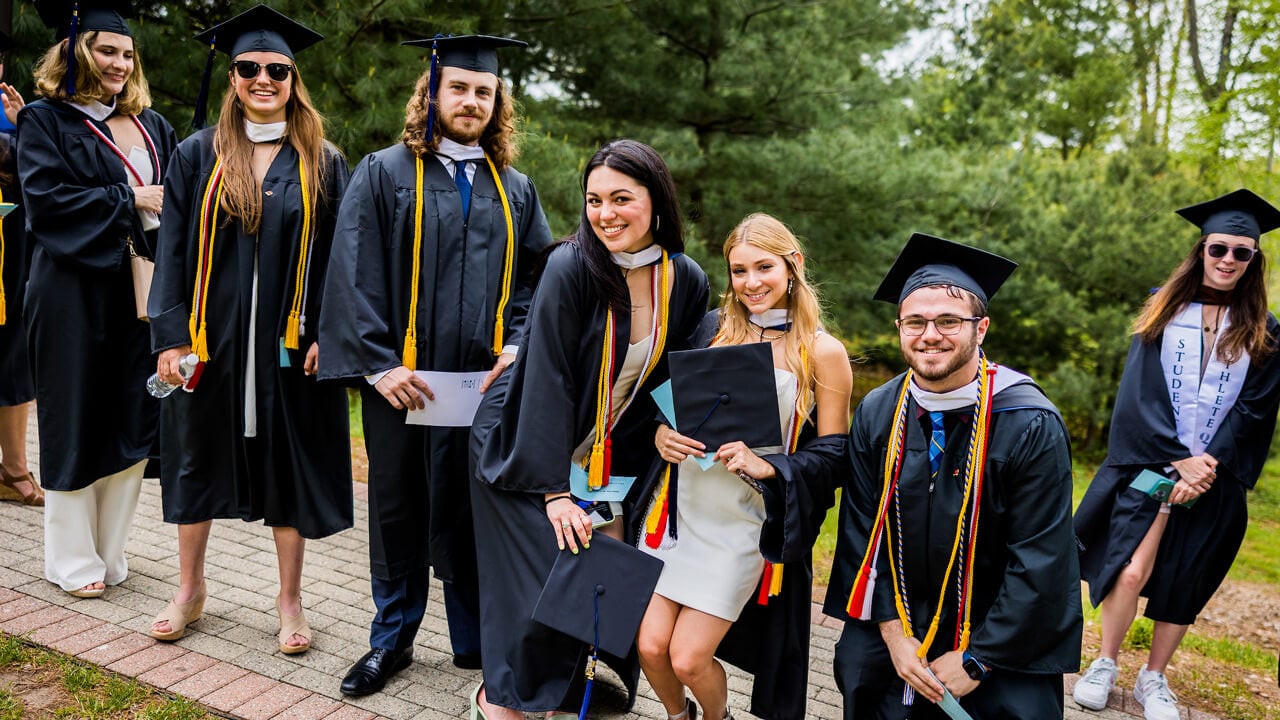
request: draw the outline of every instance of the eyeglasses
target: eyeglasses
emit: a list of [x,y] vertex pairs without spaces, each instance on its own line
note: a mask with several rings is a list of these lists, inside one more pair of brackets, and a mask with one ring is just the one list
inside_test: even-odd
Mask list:
[[916,316],[895,320],[897,326],[905,336],[920,336],[924,333],[931,322],[939,334],[946,336],[953,336],[959,333],[965,322],[978,322],[983,318],[979,316],[971,317],[961,317],[945,315],[930,319]]
[[1234,260],[1244,263],[1249,262],[1258,251],[1253,248],[1240,246],[1232,247],[1222,243],[1211,243],[1206,246],[1207,253],[1210,257],[1217,259],[1222,258],[1230,251]]
[[262,68],[265,67],[269,78],[276,82],[283,82],[287,80],[294,69],[292,65],[281,63],[270,63],[263,65],[254,61],[239,60],[231,63],[240,78],[250,80],[257,78]]

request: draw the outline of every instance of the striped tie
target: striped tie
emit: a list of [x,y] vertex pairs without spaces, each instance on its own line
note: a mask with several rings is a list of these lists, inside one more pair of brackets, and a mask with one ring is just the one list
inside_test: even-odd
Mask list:
[[932,429],[929,450],[929,457],[931,469],[931,478],[935,479],[939,471],[946,441],[943,420],[943,413],[939,411],[930,411],[929,416]]

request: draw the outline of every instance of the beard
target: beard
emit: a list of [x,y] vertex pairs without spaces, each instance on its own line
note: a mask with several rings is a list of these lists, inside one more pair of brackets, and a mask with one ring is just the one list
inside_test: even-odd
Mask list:
[[977,332],[975,328],[970,332],[947,337],[944,342],[949,342],[952,350],[944,363],[929,362],[930,356],[912,346],[907,340],[915,340],[915,338],[905,338],[901,348],[904,358],[917,376],[926,381],[933,382],[943,381],[962,369],[975,358],[978,350]]
[[463,117],[476,117],[457,115],[441,116],[441,130],[443,135],[454,141],[464,145],[471,145],[476,143],[480,140],[488,126],[489,118],[475,118],[479,121],[469,125],[465,125],[458,121]]

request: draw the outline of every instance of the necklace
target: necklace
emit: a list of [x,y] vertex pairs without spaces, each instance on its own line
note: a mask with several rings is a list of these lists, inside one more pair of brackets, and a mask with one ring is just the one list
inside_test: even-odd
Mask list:
[[1223,306],[1218,306],[1215,312],[1215,319],[1212,327],[1205,323],[1204,332],[1216,335],[1219,329],[1224,311]]
[[765,335],[767,329],[763,326],[755,325],[758,331],[760,339],[763,343],[764,341],[773,342],[783,338],[784,338],[789,331],[789,326],[787,329],[769,328],[771,330],[777,331],[776,335],[769,337]]

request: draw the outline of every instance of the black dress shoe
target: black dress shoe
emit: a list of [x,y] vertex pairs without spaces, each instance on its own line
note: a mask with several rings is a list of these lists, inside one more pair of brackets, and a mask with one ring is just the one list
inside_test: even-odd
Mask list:
[[412,661],[412,647],[397,651],[383,648],[374,648],[357,661],[344,678],[340,687],[342,694],[350,696],[361,696],[371,694],[382,689],[390,678],[410,665]]
[[481,655],[478,653],[453,654],[452,662],[455,667],[462,669],[482,669],[482,664]]

